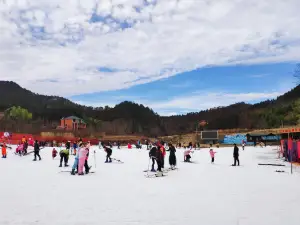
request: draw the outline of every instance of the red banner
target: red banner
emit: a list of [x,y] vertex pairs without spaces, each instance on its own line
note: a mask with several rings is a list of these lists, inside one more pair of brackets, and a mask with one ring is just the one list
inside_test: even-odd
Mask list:
[[288,141],[288,150],[291,151],[293,147],[293,141],[294,140],[290,139]]
[[299,160],[300,158],[300,141],[298,141],[297,144],[298,158]]

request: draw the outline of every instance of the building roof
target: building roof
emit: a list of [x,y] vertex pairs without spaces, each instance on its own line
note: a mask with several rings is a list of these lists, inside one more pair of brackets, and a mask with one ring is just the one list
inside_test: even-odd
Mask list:
[[82,123],[86,124],[83,119],[80,118],[75,116],[70,116],[68,117],[62,118],[63,121],[63,119],[68,120],[78,120]]
[[248,133],[247,136],[255,137],[268,136],[277,136],[275,134],[271,133]]

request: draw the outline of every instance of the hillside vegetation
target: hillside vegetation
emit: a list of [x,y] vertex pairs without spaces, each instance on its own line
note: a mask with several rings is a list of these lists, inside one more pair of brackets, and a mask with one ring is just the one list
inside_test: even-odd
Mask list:
[[127,101],[121,103],[112,108],[106,106],[93,108],[77,104],[67,99],[57,96],[48,96],[36,94],[19,86],[15,82],[0,81],[0,111],[4,111],[14,106],[19,106],[29,111],[32,115],[32,120],[26,122],[26,126],[21,125],[14,120],[14,126],[11,118],[3,117],[0,124],[1,129],[12,130],[19,129],[32,129],[37,130],[41,128],[53,129],[58,124],[61,117],[73,115],[83,118],[89,125],[90,132],[104,132],[115,135],[138,134],[153,136],[180,134],[189,133],[195,131],[199,121],[204,120],[208,122],[205,129],[225,129],[244,128],[249,129],[272,128],[280,127],[282,124],[287,125],[294,125],[298,124],[300,112],[300,85],[276,99],[266,101],[252,105],[241,102],[229,106],[210,109],[203,111],[191,113],[184,115],[165,117],[160,116],[151,109],[142,105]]

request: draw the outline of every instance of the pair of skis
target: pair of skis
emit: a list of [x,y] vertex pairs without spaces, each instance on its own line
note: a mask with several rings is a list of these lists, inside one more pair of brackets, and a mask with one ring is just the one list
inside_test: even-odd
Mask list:
[[165,169],[161,172],[154,171],[148,170],[147,170],[142,171],[148,174],[145,174],[145,177],[150,178],[162,177],[167,176],[169,171],[179,170],[177,169],[179,168],[168,168],[170,169]]

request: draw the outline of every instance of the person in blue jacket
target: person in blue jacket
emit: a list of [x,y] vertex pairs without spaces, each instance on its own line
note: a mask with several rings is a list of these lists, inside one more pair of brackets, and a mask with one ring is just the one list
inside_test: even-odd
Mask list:
[[[74,163],[72,167],[71,175],[75,175],[75,168],[77,173],[78,173],[78,169],[79,155],[79,150],[76,152],[75,159]],[[79,146],[80,149],[83,145],[82,142]]]

